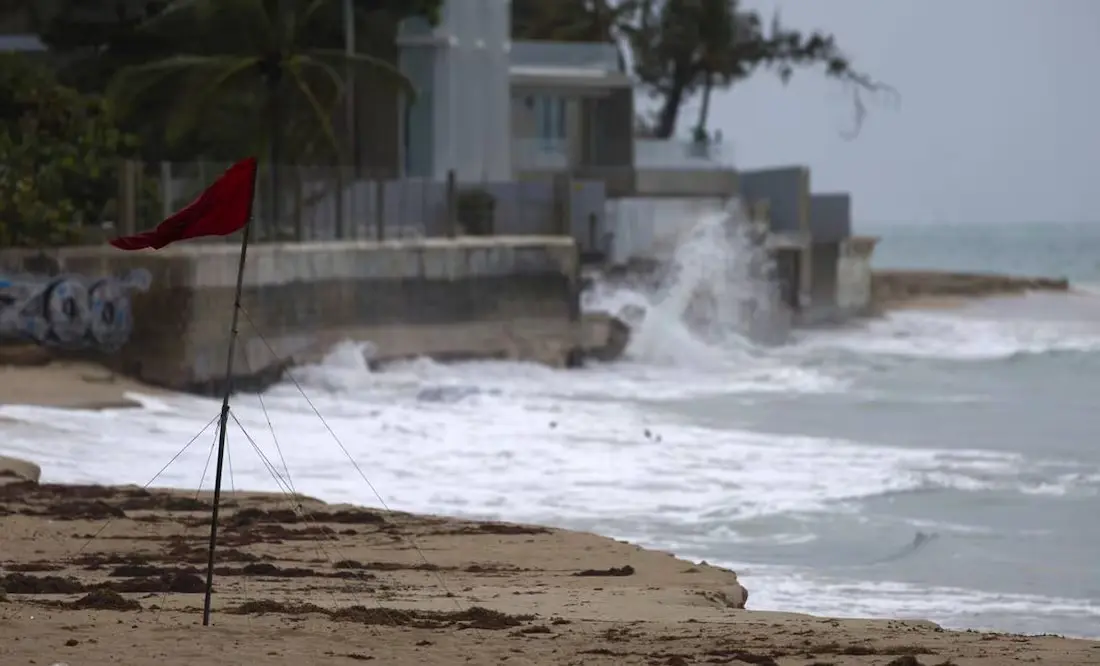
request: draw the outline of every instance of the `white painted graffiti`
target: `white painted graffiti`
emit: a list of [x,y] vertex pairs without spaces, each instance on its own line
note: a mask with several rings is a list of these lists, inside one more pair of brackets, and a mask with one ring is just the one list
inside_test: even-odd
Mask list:
[[114,352],[128,341],[134,327],[130,295],[136,291],[147,291],[152,280],[148,271],[138,269],[120,277],[89,278],[85,276],[69,274],[50,277],[34,275],[0,275],[0,339],[17,340],[30,340],[42,345],[67,349],[95,349]]

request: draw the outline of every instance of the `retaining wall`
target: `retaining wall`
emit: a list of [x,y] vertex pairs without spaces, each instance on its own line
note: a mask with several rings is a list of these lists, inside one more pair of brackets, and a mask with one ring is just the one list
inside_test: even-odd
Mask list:
[[[477,358],[512,358],[565,366],[578,359],[580,335],[578,250],[570,238],[525,236],[251,245],[244,277],[243,312],[235,361],[237,385],[275,380],[287,365],[317,360],[336,343],[348,339],[372,342],[379,360],[426,355],[444,359]],[[8,272],[71,274],[93,278],[148,271],[148,289],[127,294],[133,311],[129,324],[119,318],[118,326],[132,325],[127,342],[101,360],[142,381],[179,390],[209,392],[218,390],[224,371],[239,247],[230,244],[193,242],[154,252],[122,252],[107,246],[63,248],[45,254],[11,250],[0,252],[0,266]],[[106,317],[107,311],[102,303],[87,306],[82,317]],[[43,304],[52,296],[42,290]]]
[[867,315],[873,308],[872,292],[872,255],[878,239],[870,237],[852,237],[843,242],[840,247],[840,255],[837,267],[837,305],[845,315]]

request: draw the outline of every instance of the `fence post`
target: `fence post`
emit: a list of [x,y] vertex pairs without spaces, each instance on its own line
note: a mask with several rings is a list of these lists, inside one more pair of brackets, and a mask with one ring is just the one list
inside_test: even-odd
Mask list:
[[162,209],[162,218],[167,220],[172,214],[174,209],[175,199],[174,184],[173,186],[171,163],[166,161],[161,161],[160,166]]
[[[293,212],[294,238],[295,242],[301,242],[314,239],[316,228],[316,219],[313,220],[313,229],[311,229],[310,238],[306,239],[306,234],[305,221],[303,216],[303,212],[305,197],[305,185],[302,175],[302,167],[298,166],[288,166],[287,169],[293,178],[294,182],[294,208]],[[285,184],[285,176],[282,180]]]
[[344,166],[337,162],[336,169],[335,217],[335,240],[345,240],[347,227],[346,222],[346,217],[345,194],[349,188],[347,186],[349,181],[346,177],[346,171]]
[[572,200],[573,186],[571,174],[557,174],[554,179],[555,215],[552,235],[572,236]]
[[123,159],[119,173],[120,181],[117,221],[119,235],[131,235],[136,233],[136,213],[137,203],[136,162],[129,159]]
[[457,186],[455,171],[452,169],[447,172],[446,191],[446,233],[448,238],[455,238],[457,235]]
[[386,185],[386,181],[379,179],[374,182],[375,196],[374,194],[375,210],[375,232],[376,240],[380,242],[385,240],[385,209],[386,203],[385,199]]

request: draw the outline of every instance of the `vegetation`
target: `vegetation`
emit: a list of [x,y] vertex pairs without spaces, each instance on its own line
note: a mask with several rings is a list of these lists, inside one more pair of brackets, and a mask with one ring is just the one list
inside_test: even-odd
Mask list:
[[496,201],[495,197],[488,190],[477,188],[459,190],[456,199],[456,220],[466,235],[487,236],[494,234]]
[[[309,28],[324,7],[339,4],[331,0],[298,1],[287,7],[262,0],[196,0],[171,6],[143,25],[142,30],[162,37],[193,26],[192,40],[181,52],[145,63],[125,66],[115,74],[107,93],[125,115],[141,109],[140,100],[152,92],[160,99],[170,98],[171,104],[165,115],[167,140],[170,147],[193,135],[200,126],[226,121],[230,113],[249,118],[249,127],[241,127],[245,152],[264,155],[271,166],[272,218],[281,220],[279,170],[276,166],[288,157],[294,162],[320,158],[337,159],[341,151],[331,121],[344,94],[345,78],[354,68],[367,67],[386,76],[389,84],[413,93],[402,73],[381,58],[311,45]],[[166,95],[165,85],[171,85],[176,94]]]
[[[56,68],[56,76],[48,79],[66,94],[98,106],[97,122],[116,131],[121,146],[138,153],[145,162],[206,160],[229,163],[249,153],[264,156],[269,164],[284,162],[333,164],[347,159],[334,129],[348,79],[365,80],[367,90],[411,89],[395,67],[397,23],[410,15],[436,21],[444,0],[353,0],[357,54],[345,54],[343,2],[336,0],[37,0],[0,11],[28,11],[36,33],[51,48],[50,61]],[[46,147],[30,147],[14,129],[0,148],[5,158],[43,171],[30,183],[39,189],[31,193],[13,168],[3,172],[11,191],[0,191],[0,203],[22,227],[39,229],[42,218],[97,220],[101,215],[53,195],[51,186],[66,194],[81,190],[75,174],[54,177],[44,163],[68,164],[64,155],[46,159]],[[89,164],[112,149],[92,150],[86,142],[109,138],[90,128],[91,137],[73,138],[68,149]],[[271,168],[271,217],[280,219],[279,171]],[[97,177],[117,178],[117,164],[95,166]],[[119,187],[116,179],[109,189],[112,198]],[[104,113],[109,108],[114,112],[110,121]]]
[[0,154],[4,158],[0,168],[0,246],[35,247],[76,242],[87,228],[114,219],[116,213],[121,160],[135,151],[136,138],[119,130],[111,120],[103,100],[60,85],[49,67],[17,55],[3,53],[0,57]]
[[702,93],[700,112],[693,131],[695,138],[706,139],[710,96],[714,88],[728,88],[763,68],[776,72],[784,82],[789,81],[797,67],[822,66],[826,75],[844,83],[852,89],[856,123],[849,136],[856,134],[867,112],[861,92],[892,92],[888,86],[855,69],[831,35],[816,31],[807,33],[784,26],[776,16],[766,27],[758,12],[741,8],[738,0],[558,0],[552,3],[541,0],[513,0],[513,29],[516,38],[570,41],[600,41],[618,44],[624,63],[629,55],[632,70],[658,104],[654,120],[642,122],[639,130],[661,139],[673,136],[682,107],[695,94]]
[[[391,89],[403,81],[391,64],[396,58],[395,34],[398,22],[413,15],[436,21],[444,0],[353,0],[357,54],[349,58],[344,53],[343,1],[339,0],[198,0],[183,2],[161,0],[35,0],[34,23],[41,38],[60,56],[60,80],[87,92],[110,93],[118,104],[124,126],[142,138],[142,151],[147,160],[191,161],[201,158],[231,162],[246,153],[279,153],[294,161],[332,161],[347,157],[338,154],[330,134],[348,70],[375,90]],[[296,128],[293,137],[272,129]],[[272,112],[281,116],[280,122],[272,122]]]

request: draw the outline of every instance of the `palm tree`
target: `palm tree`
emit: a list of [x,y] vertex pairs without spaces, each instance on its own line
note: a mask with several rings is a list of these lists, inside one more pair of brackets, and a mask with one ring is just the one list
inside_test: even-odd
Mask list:
[[413,97],[409,80],[389,63],[376,57],[312,45],[309,28],[339,0],[179,0],[143,25],[143,30],[169,35],[188,34],[189,51],[119,70],[108,89],[108,98],[123,115],[133,111],[139,101],[172,85],[171,101],[165,119],[169,143],[177,142],[228,105],[252,109],[259,114],[258,122],[251,123],[253,150],[266,154],[271,176],[271,220],[276,223],[281,219],[279,172],[277,166],[289,146],[296,155],[343,154],[333,129],[332,118],[345,91],[345,76],[355,68],[366,68],[382,76],[378,79]]

